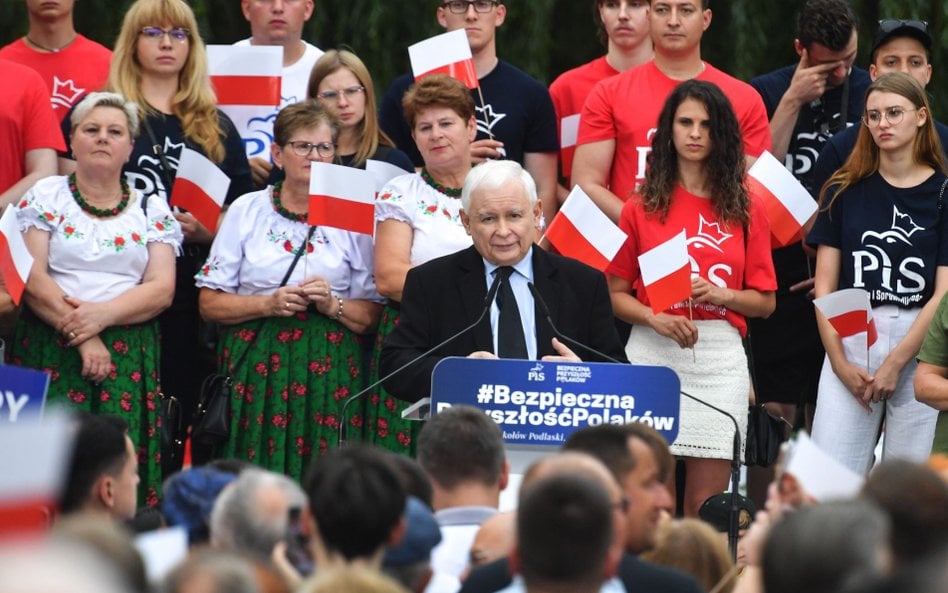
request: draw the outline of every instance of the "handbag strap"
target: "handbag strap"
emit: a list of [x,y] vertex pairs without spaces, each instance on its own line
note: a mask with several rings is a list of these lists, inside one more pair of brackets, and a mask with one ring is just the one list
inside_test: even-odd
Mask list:
[[[306,239],[301,244],[294,254],[294,258],[286,272],[278,288],[285,286],[288,282],[298,262],[308,245],[316,228],[315,226],[310,226]],[[247,346],[235,362],[229,366],[228,373],[228,380],[234,369],[241,365],[255,342],[263,326],[264,319],[261,319],[257,326],[252,338],[247,344]]]

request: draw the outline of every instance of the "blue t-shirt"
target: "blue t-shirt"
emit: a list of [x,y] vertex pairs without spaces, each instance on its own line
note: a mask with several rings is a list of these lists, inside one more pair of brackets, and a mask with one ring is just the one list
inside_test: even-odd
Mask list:
[[[489,130],[495,139],[505,143],[502,151],[507,159],[523,164],[525,153],[557,152],[559,148],[555,110],[548,90],[532,77],[503,60],[499,60],[497,66],[489,73],[479,80],[481,92],[472,90],[475,106],[475,117],[477,121],[477,140],[489,139]],[[409,73],[396,79],[388,89],[382,99],[379,112],[379,125],[401,151],[405,152],[416,166],[423,166],[424,162],[416,146],[402,109],[402,97],[414,81]]]
[[868,291],[873,306],[893,304],[903,308],[922,307],[933,295],[936,267],[948,264],[948,239],[948,219],[941,210],[944,198],[938,198],[947,177],[938,171],[918,186],[907,188],[893,187],[877,172],[845,189],[833,203],[831,208],[820,212],[806,242],[812,246],[825,245],[841,250],[841,263],[838,289],[861,288]]

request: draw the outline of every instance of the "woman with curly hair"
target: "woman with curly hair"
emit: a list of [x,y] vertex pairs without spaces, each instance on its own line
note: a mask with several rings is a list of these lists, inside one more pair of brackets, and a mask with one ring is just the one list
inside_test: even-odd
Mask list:
[[[124,168],[125,179],[132,188],[165,201],[169,198],[183,147],[195,150],[217,164],[232,179],[226,203],[252,190],[250,171],[242,141],[230,119],[217,108],[215,95],[209,79],[206,53],[193,11],[184,0],[137,0],[127,10],[113,53],[108,88],[137,103],[141,107],[142,131]],[[162,335],[161,370],[162,387],[165,393],[176,396],[182,404],[182,418],[189,420],[197,399],[197,392],[204,377],[213,370],[213,353],[202,346],[194,273],[204,261],[216,229],[205,228],[189,213],[175,212],[185,236],[184,252],[177,258],[175,296],[172,306],[159,317]],[[69,173],[75,165],[70,161],[61,161],[61,173]]]
[[[715,84],[692,80],[681,83],[669,97],[661,113],[642,187],[623,207],[619,226],[630,236],[608,270],[613,307],[618,318],[634,325],[625,351],[632,363],[670,366],[679,374],[682,390],[727,411],[739,420],[742,442],[746,433],[747,403],[750,384],[742,338],[746,335],[746,317],[766,317],[774,310],[776,282],[770,251],[770,230],[763,209],[747,192],[744,185],[745,166],[740,128],[729,101]],[[733,423],[721,414],[682,397],[678,436],[670,450],[685,461],[687,480],[684,489],[684,513],[694,517],[705,499],[726,489],[733,446]],[[652,311],[639,268],[638,256],[685,231],[692,278],[691,296],[657,314]]]

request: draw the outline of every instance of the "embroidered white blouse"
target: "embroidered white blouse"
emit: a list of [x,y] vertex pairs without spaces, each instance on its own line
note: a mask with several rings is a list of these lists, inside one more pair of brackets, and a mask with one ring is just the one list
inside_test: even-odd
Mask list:
[[128,205],[115,217],[101,218],[85,213],[75,200],[69,188],[66,176],[53,176],[38,181],[17,204],[17,222],[21,231],[36,228],[50,233],[48,260],[49,274],[65,294],[93,302],[106,302],[141,283],[148,261],[147,244],[154,242],[171,244],[178,253],[183,237],[181,229],[164,200],[152,195],[147,201],[147,221],[140,193],[132,188]]
[[412,173],[393,178],[380,191],[375,203],[375,217],[378,222],[393,219],[409,224],[414,232],[410,257],[411,266],[416,266],[429,260],[461,250],[472,245],[472,239],[466,232],[460,219],[461,197],[453,198],[439,192],[426,183],[420,175]]
[[[305,222],[292,221],[275,211],[271,199],[271,187],[241,196],[230,206],[219,229],[205,264],[195,277],[197,286],[209,288],[240,295],[270,295],[278,288],[300,245],[305,241],[309,228]],[[312,276],[321,276],[330,282],[333,292],[346,299],[362,299],[385,302],[375,289],[372,238],[366,235],[320,226],[315,229],[304,254],[298,262],[287,284],[295,285]]]

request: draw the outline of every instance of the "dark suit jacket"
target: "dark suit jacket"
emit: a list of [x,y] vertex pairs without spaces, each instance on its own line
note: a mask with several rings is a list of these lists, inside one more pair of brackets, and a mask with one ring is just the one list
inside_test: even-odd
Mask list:
[[[627,553],[622,556],[616,576],[620,579],[627,593],[704,593],[703,588],[695,578],[675,569],[646,562],[633,555]],[[501,558],[485,565],[474,568],[463,582],[459,593],[493,593],[510,585],[512,576],[507,558]]]
[[[473,246],[464,250],[425,263],[410,270],[405,281],[398,325],[384,341],[381,354],[380,373],[383,377],[474,322],[484,309],[487,289],[483,259]],[[564,335],[622,361],[627,360],[616,330],[607,284],[602,273],[576,260],[550,253],[534,246],[532,253],[535,286],[549,308],[552,320]],[[485,315],[481,323],[443,348],[385,381],[384,386],[394,397],[413,402],[429,395],[432,370],[437,362],[448,356],[466,356],[473,351],[494,351],[489,315]],[[551,344],[554,332],[536,304],[537,358],[556,353]],[[605,362],[580,349],[569,346],[583,360]]]

